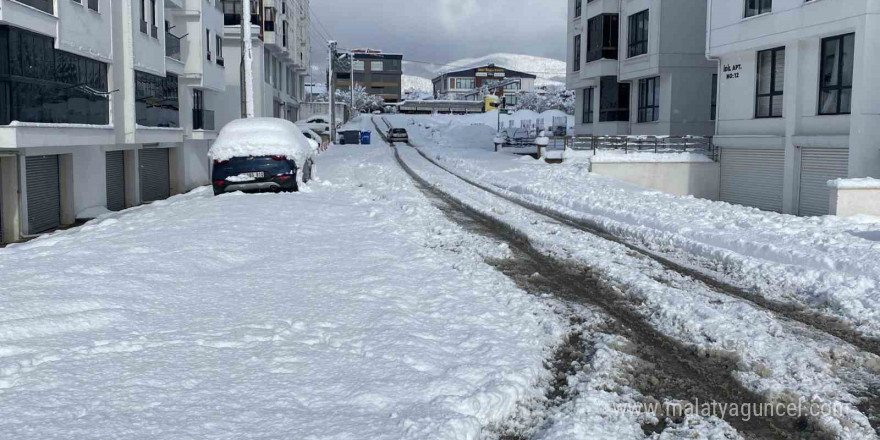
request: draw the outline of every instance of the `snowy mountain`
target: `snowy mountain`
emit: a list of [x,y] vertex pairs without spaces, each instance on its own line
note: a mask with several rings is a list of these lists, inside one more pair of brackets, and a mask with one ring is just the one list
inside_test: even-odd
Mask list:
[[[477,58],[468,58],[450,62],[446,65],[420,63],[404,61],[405,83],[407,77],[416,77],[429,80],[425,84],[426,90],[431,90],[430,79],[442,73],[457,70],[489,64],[493,64],[510,69],[538,75],[536,86],[555,85],[564,85],[566,73],[566,62],[554,59],[527,55],[504,53],[496,53]],[[413,84],[423,84],[415,80],[411,80]]]

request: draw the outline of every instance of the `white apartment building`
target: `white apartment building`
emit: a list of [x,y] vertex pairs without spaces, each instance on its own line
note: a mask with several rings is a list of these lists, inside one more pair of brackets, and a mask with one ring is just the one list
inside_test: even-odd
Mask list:
[[705,36],[706,0],[569,0],[567,87],[577,91],[575,133],[581,135],[709,135],[714,133],[712,94],[716,63],[705,59]]
[[[256,117],[275,117],[296,121],[299,117],[301,103],[305,102],[305,84],[309,66],[309,0],[250,0],[253,47],[253,62],[255,113]],[[221,126],[243,115],[243,105],[241,67],[241,4],[242,0],[222,0],[223,6],[225,30],[222,49],[232,64],[225,74],[226,91],[219,106],[218,121]]]
[[709,0],[707,55],[720,62],[716,145],[721,146],[722,200],[796,215],[824,215],[830,210],[827,180],[844,177],[880,177],[880,89],[877,85],[880,73],[880,1],[870,0]]
[[107,210],[119,210],[193,189],[210,181],[210,165],[206,155],[210,140],[216,136],[210,112],[225,88],[222,53],[213,52],[224,30],[219,0],[0,0],[0,195],[0,222],[4,244],[90,218]]

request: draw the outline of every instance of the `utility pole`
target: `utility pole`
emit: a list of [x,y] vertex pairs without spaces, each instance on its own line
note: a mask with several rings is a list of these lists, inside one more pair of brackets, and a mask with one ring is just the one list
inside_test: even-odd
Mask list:
[[251,36],[251,0],[243,0],[242,3],[241,31],[242,35],[242,77],[243,89],[242,93],[244,100],[244,112],[243,116],[246,118],[251,118],[255,117],[254,108],[253,60],[253,44]]
[[349,51],[350,71],[351,84],[350,93],[350,97],[351,95],[350,101],[351,103],[350,108],[351,118],[354,118],[355,102],[355,95],[354,88],[355,84],[354,71],[354,53]]
[[336,142],[336,122],[335,99],[335,80],[334,67],[337,57],[337,41],[329,41],[329,69],[328,86],[330,115],[330,142]]

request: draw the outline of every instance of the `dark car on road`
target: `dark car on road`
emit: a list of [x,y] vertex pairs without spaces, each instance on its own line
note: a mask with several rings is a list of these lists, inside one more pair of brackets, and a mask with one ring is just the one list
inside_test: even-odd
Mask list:
[[402,128],[390,128],[388,135],[388,140],[391,142],[408,142],[408,134],[406,130]]
[[[258,156],[256,157],[236,157],[226,160],[214,162],[212,179],[215,194],[238,191],[247,192],[261,192],[265,191],[278,192],[294,192],[298,190],[297,175],[297,168],[295,162],[283,156]],[[302,176],[303,183],[307,183],[311,178],[311,163],[307,163]]]

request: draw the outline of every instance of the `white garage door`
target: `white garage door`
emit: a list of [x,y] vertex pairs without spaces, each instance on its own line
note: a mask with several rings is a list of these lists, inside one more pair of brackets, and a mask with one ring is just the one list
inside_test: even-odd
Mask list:
[[35,156],[26,158],[27,209],[28,225],[28,234],[37,234],[61,226],[61,207],[60,178],[59,159],[57,155]]
[[140,174],[141,196],[143,202],[148,202],[167,199],[170,195],[169,151],[165,149],[152,148],[154,149],[143,149],[139,151],[139,162]]
[[834,179],[847,177],[848,169],[849,149],[803,148],[801,154],[801,160],[799,202],[798,214],[802,216],[820,216],[829,214],[829,199],[830,195],[827,182]]
[[745,149],[723,148],[721,156],[721,200],[726,202],[755,207],[763,210],[781,212],[783,208],[784,156],[784,149]]

